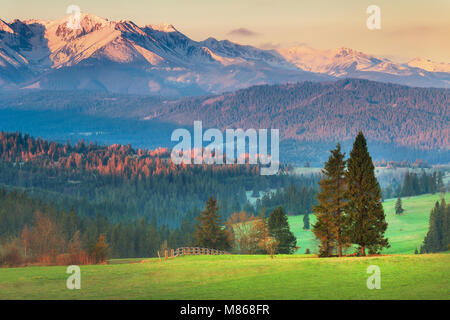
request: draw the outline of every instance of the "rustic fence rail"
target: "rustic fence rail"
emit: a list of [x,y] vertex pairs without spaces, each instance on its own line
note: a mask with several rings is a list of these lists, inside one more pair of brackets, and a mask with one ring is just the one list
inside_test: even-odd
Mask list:
[[[186,255],[227,255],[232,253],[230,253],[222,250],[206,248],[196,247],[180,247],[182,248],[172,249],[165,249],[164,252],[164,260],[166,260],[170,258],[173,258]],[[160,253],[158,250],[158,254],[160,261],[162,257]]]

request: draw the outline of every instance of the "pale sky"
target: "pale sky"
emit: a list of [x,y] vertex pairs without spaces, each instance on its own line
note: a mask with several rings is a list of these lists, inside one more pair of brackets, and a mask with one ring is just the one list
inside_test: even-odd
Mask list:
[[[210,36],[220,40],[224,39],[265,48],[287,47],[303,44],[316,48],[329,49],[340,47],[348,47],[368,53],[383,56],[399,62],[404,62],[416,57],[424,57],[440,62],[450,63],[450,0],[280,0],[95,0],[42,0],[38,1],[24,0],[0,0],[0,18],[8,22],[14,19],[59,19],[66,15],[66,9],[70,4],[78,5],[83,12],[93,14],[111,20],[131,20],[139,25],[152,24],[164,22],[172,24],[181,32],[195,40],[203,40]],[[369,30],[366,26],[366,21],[369,15],[365,11],[369,5],[378,5],[381,10],[381,30]]]

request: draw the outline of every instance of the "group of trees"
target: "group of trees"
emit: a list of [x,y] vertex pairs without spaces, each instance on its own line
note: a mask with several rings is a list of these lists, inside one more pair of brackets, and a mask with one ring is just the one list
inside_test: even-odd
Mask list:
[[93,217],[82,217],[73,210],[68,211],[60,210],[52,203],[29,197],[26,192],[8,191],[0,188],[0,264],[16,265],[22,263],[66,264],[71,262],[84,263],[96,263],[101,262],[108,257],[116,258],[147,257],[157,256],[157,251],[164,247],[174,248],[194,244],[193,238],[194,226],[193,221],[195,213],[190,213],[183,221],[179,228],[171,229],[166,225],[158,226],[154,220],[149,222],[144,218],[123,222],[114,222],[99,214]]
[[101,263],[107,260],[109,256],[109,248],[104,234],[100,234],[98,238],[90,240],[84,244],[81,242],[87,241],[84,234],[83,239],[79,230],[75,230],[71,237],[66,233],[64,229],[47,215],[37,211],[34,216],[32,224],[25,226],[22,231],[19,237],[14,238],[11,242],[0,246],[0,265],[17,266],[26,263],[53,264],[69,265],[72,264],[90,264]]
[[423,253],[428,253],[444,251],[450,250],[450,205],[446,204],[443,198],[440,203],[436,201],[435,207],[431,211],[429,225],[429,230],[425,238],[422,246],[420,252]]
[[444,184],[445,167],[434,167],[430,169],[418,169],[406,170],[402,169],[382,170],[376,168],[377,175],[380,185],[385,185],[382,189],[382,195],[383,199],[414,196],[429,193],[433,194],[439,192],[445,192],[449,188]]
[[317,220],[313,227],[313,231],[320,242],[320,256],[326,257],[336,254],[342,257],[344,249],[354,245],[358,245],[358,254],[365,256],[367,247],[370,255],[380,252],[383,247],[389,247],[388,241],[384,236],[387,226],[381,200],[381,190],[375,175],[373,162],[367,148],[366,140],[362,132],[359,132],[356,138],[348,160],[344,160],[345,156],[341,151],[340,144],[333,150],[323,169],[323,179],[319,182],[321,190],[318,195],[318,205],[313,207]]
[[255,207],[255,212],[259,212],[264,207],[267,211],[271,211],[281,205],[288,215],[299,215],[311,212],[312,206],[316,204],[317,184],[321,177],[317,174],[313,174],[311,175],[300,178],[295,186],[295,184],[290,185],[285,188],[276,190],[277,191],[264,194],[261,198],[256,200]]
[[249,254],[268,253],[272,255],[276,253],[292,254],[296,248],[296,239],[290,230],[288,220],[281,206],[272,211],[267,219],[263,211],[257,216],[243,211],[233,213],[224,224],[218,213],[217,201],[211,197],[207,202],[205,210],[201,212],[196,223],[194,237],[196,245],[203,247],[214,248],[226,250],[233,250],[238,253]]
[[399,196],[405,197],[410,196],[414,196],[422,194],[430,193],[435,194],[433,193],[444,191],[443,175],[441,171],[436,172],[436,171],[428,174],[423,170],[420,176],[414,172],[406,172],[400,192]]

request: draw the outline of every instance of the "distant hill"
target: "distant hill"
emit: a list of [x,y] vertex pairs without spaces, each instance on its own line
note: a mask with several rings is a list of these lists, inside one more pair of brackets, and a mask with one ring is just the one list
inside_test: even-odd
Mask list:
[[448,152],[450,148],[450,89],[415,88],[393,84],[354,79],[346,79],[335,82],[320,83],[306,82],[294,84],[256,86],[230,93],[212,96],[189,98],[169,102],[153,116],[148,115],[147,119],[168,121],[191,126],[194,120],[203,120],[204,126],[223,128],[233,127],[238,128],[279,128],[281,139],[311,144],[327,142],[352,140],[361,128],[368,138],[375,143],[426,151],[441,151]]

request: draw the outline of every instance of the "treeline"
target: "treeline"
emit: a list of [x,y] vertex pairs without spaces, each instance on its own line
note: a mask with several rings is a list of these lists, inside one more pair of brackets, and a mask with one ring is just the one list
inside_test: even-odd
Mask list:
[[430,215],[429,228],[428,232],[424,240],[424,242],[420,250],[420,253],[429,253],[446,251],[450,250],[450,205],[446,204],[443,198],[440,203],[436,201],[435,207],[431,211]]
[[0,253],[4,264],[34,263],[57,264],[69,264],[74,261],[78,263],[96,263],[101,262],[108,258],[153,257],[157,255],[157,251],[166,246],[174,248],[193,244],[192,235],[194,230],[193,217],[187,217],[178,229],[171,229],[167,226],[157,227],[155,220],[149,221],[143,218],[130,222],[115,223],[100,214],[94,217],[81,217],[73,210],[68,211],[58,210],[54,204],[31,198],[24,192],[9,192],[0,188]]
[[430,166],[427,162],[417,158],[415,162],[407,161],[408,160],[399,161],[387,161],[383,159],[384,160],[378,161],[374,161],[374,165],[377,167],[394,168],[430,168]]
[[311,176],[303,178],[302,182],[311,181],[310,185],[304,185],[301,187],[294,185],[290,185],[286,188],[280,189],[274,192],[265,193],[262,198],[256,200],[254,212],[260,212],[263,208],[269,212],[280,206],[281,206],[288,215],[297,215],[311,213],[313,205],[317,204],[316,196],[318,190],[317,186],[320,179],[320,175],[311,175]]
[[320,256],[327,257],[337,254],[342,257],[345,249],[357,246],[357,255],[366,256],[366,247],[371,255],[378,253],[385,247],[389,247],[388,240],[384,236],[387,226],[381,198],[381,190],[375,175],[375,170],[372,159],[368,151],[366,140],[362,132],[360,131],[355,140],[349,159],[344,161],[346,155],[341,152],[340,144],[333,150],[323,169],[324,176],[320,183],[320,191],[318,195],[318,205],[313,207],[317,220],[313,227],[313,232],[320,242]]
[[437,192],[445,192],[448,188],[444,182],[444,175],[445,171],[438,168],[426,171],[422,168],[421,172],[415,171],[407,171],[402,174],[393,172],[383,172],[378,178],[384,181],[385,186],[382,190],[383,199],[414,196],[429,193],[433,194]]
[[433,193],[444,191],[443,175],[441,171],[428,174],[424,171],[419,175],[414,172],[406,172],[401,189],[400,194],[401,197],[412,196],[429,193],[435,194]]

